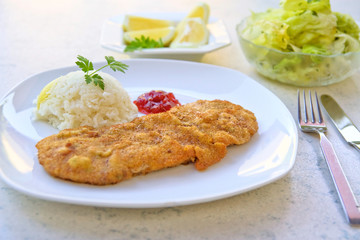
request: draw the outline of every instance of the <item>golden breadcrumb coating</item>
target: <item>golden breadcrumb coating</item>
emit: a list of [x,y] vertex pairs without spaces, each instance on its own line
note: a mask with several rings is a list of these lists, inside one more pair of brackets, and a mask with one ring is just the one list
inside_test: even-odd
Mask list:
[[174,108],[167,112],[138,117],[131,122],[96,129],[88,126],[63,130],[56,134],[43,139],[36,144],[39,162],[49,174],[56,177],[77,182],[98,185],[114,184],[138,175],[193,162],[197,170],[204,170],[223,159],[226,154],[226,146],[234,144],[242,144],[248,142],[257,131],[258,125],[254,114],[238,105],[222,100],[198,100],[198,101]]

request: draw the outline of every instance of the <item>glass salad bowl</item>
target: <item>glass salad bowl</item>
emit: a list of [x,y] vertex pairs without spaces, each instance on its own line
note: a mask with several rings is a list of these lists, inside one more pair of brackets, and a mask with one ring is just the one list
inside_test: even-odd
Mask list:
[[350,52],[343,54],[326,55],[312,54],[297,52],[283,52],[279,50],[257,45],[246,39],[241,35],[247,23],[247,17],[241,23],[236,26],[236,31],[240,44],[245,56],[251,65],[253,65],[258,72],[268,78],[288,84],[305,87],[324,86],[342,81],[354,74],[360,68],[360,52]]

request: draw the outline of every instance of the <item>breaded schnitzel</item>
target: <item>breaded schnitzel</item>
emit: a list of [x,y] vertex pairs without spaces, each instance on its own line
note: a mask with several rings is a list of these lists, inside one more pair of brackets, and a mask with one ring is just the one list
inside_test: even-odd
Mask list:
[[204,170],[224,158],[226,154],[226,146],[233,144],[242,144],[249,141],[252,135],[256,133],[258,126],[254,113],[227,101],[217,100],[212,101],[200,100],[195,102],[174,108],[167,112],[138,117],[131,122],[97,129],[90,127],[81,127],[74,129],[63,130],[56,134],[43,139],[37,143],[39,161],[48,173],[53,176],[77,182],[99,185],[114,184],[138,175],[191,162],[195,162],[195,167],[199,170]]
[[170,113],[174,114],[184,124],[196,126],[199,130],[208,134],[214,139],[214,142],[221,142],[226,145],[241,144],[248,142],[253,134],[257,133],[258,127],[254,114],[240,106],[227,101],[215,100],[214,101],[198,100],[198,101],[184,105],[183,107],[177,107],[170,109]]

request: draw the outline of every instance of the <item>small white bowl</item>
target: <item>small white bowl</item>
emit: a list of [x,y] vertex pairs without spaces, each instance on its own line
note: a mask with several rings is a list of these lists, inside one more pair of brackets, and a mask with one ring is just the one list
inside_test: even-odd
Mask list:
[[[160,58],[190,60],[197,60],[205,54],[229,45],[231,42],[227,31],[222,21],[212,17],[209,18],[209,22],[207,25],[209,32],[209,41],[206,45],[196,48],[170,48],[166,47],[162,48],[146,49],[138,50],[131,52],[124,52],[126,46],[123,39],[123,28],[122,26],[125,15],[117,15],[106,20],[103,25],[100,43],[102,47],[118,52],[126,54],[132,57],[155,58]],[[187,14],[175,13],[131,13],[131,15],[174,21],[176,23],[180,22]]]

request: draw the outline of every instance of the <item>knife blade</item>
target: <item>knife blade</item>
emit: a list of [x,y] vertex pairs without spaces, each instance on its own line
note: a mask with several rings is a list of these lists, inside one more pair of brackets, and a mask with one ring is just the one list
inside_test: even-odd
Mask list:
[[354,147],[358,150],[360,151],[360,132],[339,105],[331,96],[327,95],[322,95],[321,98],[321,102],[332,121],[343,137],[350,145]]

